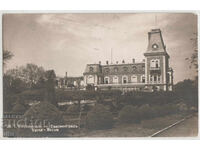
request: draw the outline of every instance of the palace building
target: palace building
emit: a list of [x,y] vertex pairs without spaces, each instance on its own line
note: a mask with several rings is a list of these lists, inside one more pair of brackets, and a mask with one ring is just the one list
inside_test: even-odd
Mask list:
[[169,56],[166,50],[166,47],[163,40],[161,30],[159,29],[152,29],[148,34],[148,44],[146,52],[144,54],[145,59],[142,62],[136,63],[134,58],[131,63],[125,63],[124,59],[122,62],[123,63],[109,64],[107,60],[106,65],[102,65],[100,61],[99,64],[87,64],[86,68],[83,74],[84,78],[84,85],[85,87],[89,85],[93,86],[97,89],[117,89],[129,91],[134,90],[152,91],[156,90],[171,91],[173,90],[173,69],[169,67]]

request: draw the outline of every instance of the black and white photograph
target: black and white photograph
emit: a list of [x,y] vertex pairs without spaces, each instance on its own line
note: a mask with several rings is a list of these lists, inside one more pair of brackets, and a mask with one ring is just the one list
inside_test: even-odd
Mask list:
[[190,12],[104,12],[95,12],[72,13],[2,13],[2,55],[3,113],[3,138],[41,138],[45,137],[54,138],[134,138],[141,137],[145,138],[168,137],[198,137],[198,14]]

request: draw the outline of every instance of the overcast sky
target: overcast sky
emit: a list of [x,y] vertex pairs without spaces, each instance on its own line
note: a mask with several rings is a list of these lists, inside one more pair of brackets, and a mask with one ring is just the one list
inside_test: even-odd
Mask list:
[[197,16],[193,14],[155,13],[120,14],[116,13],[117,14],[8,14],[3,16],[3,44],[4,48],[13,52],[14,56],[6,65],[6,69],[14,68],[17,66],[25,65],[27,63],[33,63],[44,67],[44,69],[54,69],[58,76],[64,76],[67,70],[69,76],[79,76],[83,74],[86,64],[93,63],[97,63],[100,61],[104,64],[106,61],[111,59],[111,48],[113,52],[113,62],[125,60],[128,64],[134,57],[138,63],[144,59],[143,53],[147,50],[148,38],[147,33],[154,28],[160,28],[162,32],[164,41],[166,45],[168,54],[170,55],[170,65],[174,70],[174,79],[175,83],[188,78],[192,78],[195,74],[195,69],[191,70],[185,58],[189,57],[193,52],[194,46],[190,39],[194,37],[194,33],[197,33]]

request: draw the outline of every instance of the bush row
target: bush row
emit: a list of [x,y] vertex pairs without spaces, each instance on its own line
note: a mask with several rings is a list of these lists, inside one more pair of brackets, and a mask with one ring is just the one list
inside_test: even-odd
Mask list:
[[132,123],[133,122],[140,122],[142,120],[147,119],[151,119],[157,117],[161,117],[166,115],[173,114],[180,112],[179,107],[176,105],[169,104],[160,106],[150,106],[147,104],[140,107],[135,107],[131,105],[128,105],[122,108],[123,109],[119,112],[119,116],[118,118],[120,122]]

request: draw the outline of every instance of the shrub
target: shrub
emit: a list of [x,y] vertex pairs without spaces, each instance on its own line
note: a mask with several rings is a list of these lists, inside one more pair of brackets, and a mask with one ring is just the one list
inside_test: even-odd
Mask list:
[[38,104],[33,106],[25,112],[24,117],[29,120],[29,119],[34,120],[39,120],[43,121],[45,120],[51,123],[51,124],[60,125],[58,124],[63,124],[64,122],[62,115],[62,114],[57,108],[57,107],[49,103],[50,102],[43,101]]
[[138,108],[134,107],[131,105],[127,105],[126,107],[125,105],[119,113],[119,121],[123,123],[131,123],[135,122],[136,123],[140,122],[140,116]]
[[19,99],[20,98],[22,100],[35,100],[40,101],[44,99],[45,90],[43,89],[28,89],[30,90],[26,90],[21,93],[17,95]]
[[141,126],[144,128],[153,129],[157,129],[158,130],[166,127],[170,125],[170,124],[169,120],[161,118],[152,118],[154,119],[146,120],[141,121]]
[[14,106],[12,110],[12,113],[17,114],[24,114],[26,110],[27,110],[25,106],[19,103],[18,103],[15,105]]
[[86,112],[91,110],[91,107],[93,107],[87,104],[86,104],[82,106],[82,111],[86,111]]
[[[34,106],[33,106],[25,112],[22,119],[26,121],[26,125],[41,126],[43,127],[41,128],[46,128],[44,125],[48,127],[49,127],[49,124],[54,125],[64,125],[64,120],[62,114],[57,108],[57,107],[46,101],[44,101]],[[32,133],[31,128],[19,128],[17,131],[17,136],[20,137],[49,137],[53,136],[54,137],[58,137],[63,136],[67,133],[68,129],[62,128],[60,128],[58,132],[50,132],[43,130],[45,131],[39,132],[33,132]]]
[[67,110],[66,113],[78,113],[79,112],[79,108],[77,104],[72,104],[74,105],[70,105]]
[[188,110],[188,106],[184,103],[178,103],[177,106],[179,111],[182,112],[187,112]]
[[158,112],[157,113],[158,107],[151,107],[147,104],[143,105],[139,108],[139,113],[141,118],[144,119],[150,119],[156,117]]
[[88,112],[86,120],[86,127],[89,129],[107,129],[112,127],[114,122],[113,120],[113,116],[112,116],[111,112],[108,111],[104,105],[98,104],[95,106],[94,106],[92,110]]

